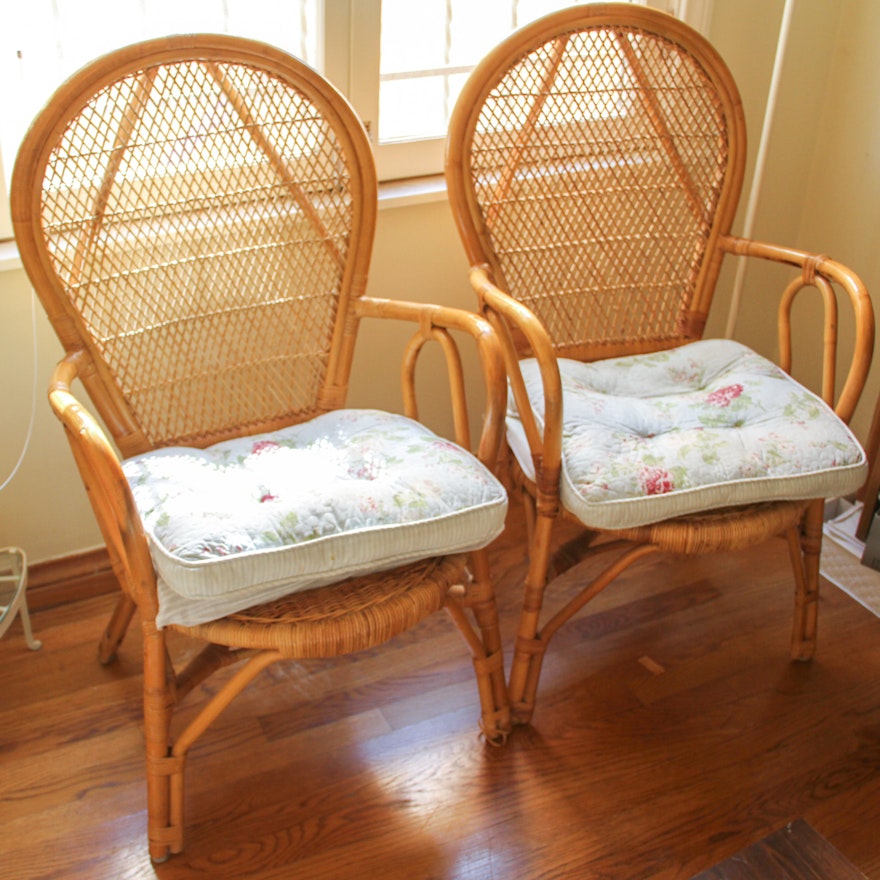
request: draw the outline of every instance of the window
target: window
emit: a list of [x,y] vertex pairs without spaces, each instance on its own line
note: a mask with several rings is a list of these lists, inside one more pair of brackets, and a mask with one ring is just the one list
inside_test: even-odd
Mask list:
[[[594,0],[384,0],[325,0],[325,6],[350,5],[350,32],[356,36],[350,43],[349,67],[334,72],[332,56],[327,55],[327,76],[343,88],[370,126],[381,180],[439,173],[442,169],[444,136],[453,105],[469,73],[488,50],[514,30],[547,13]],[[628,0],[677,14],[699,29],[705,29],[711,0]]]
[[[18,144],[30,120],[60,82],[93,57],[115,47],[154,36],[197,31],[232,33],[273,43],[299,57],[323,73],[347,95],[369,127],[376,151],[380,180],[440,173],[442,167],[443,137],[451,108],[470,70],[489,49],[514,29],[550,11],[590,0],[312,0],[29,0],[19,5],[0,31],[0,208],[0,239],[12,237],[6,190]],[[672,11],[699,27],[707,15],[708,0],[630,0]]]

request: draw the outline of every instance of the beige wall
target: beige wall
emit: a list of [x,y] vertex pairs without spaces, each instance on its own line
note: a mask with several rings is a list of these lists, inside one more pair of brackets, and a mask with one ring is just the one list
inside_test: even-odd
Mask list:
[[[875,213],[880,200],[880,123],[876,109],[880,98],[880,78],[873,45],[880,36],[880,4],[868,0],[795,0],[787,50],[752,237],[827,254],[856,270],[872,293],[880,284]],[[727,61],[741,90],[749,129],[749,165],[738,219],[733,232],[742,232],[784,0],[715,0],[710,38]],[[790,273],[752,262],[747,272],[735,336],[771,357],[776,351],[775,326],[767,311],[775,308],[780,287],[790,279]],[[815,388],[822,337],[815,334],[819,312],[815,297],[807,297],[795,312],[795,375]],[[735,265],[732,260],[722,275],[708,334],[721,335],[726,325]],[[875,366],[852,424],[861,439],[865,441],[880,383],[880,369]],[[851,340],[848,314],[841,310],[842,339]]]
[[[414,206],[380,210],[370,275],[367,291],[371,296],[438,303],[472,310],[475,303],[467,277],[467,264],[448,204],[444,201]],[[354,362],[349,401],[354,406],[381,406],[399,409],[398,356],[412,333],[412,326],[396,321],[392,332],[374,320],[363,323]],[[446,429],[449,419],[445,386],[436,382],[446,373],[439,353],[427,351],[419,372],[420,416],[438,429]],[[479,369],[474,347],[458,338],[467,371],[475,375]],[[475,393],[471,402],[472,420],[479,418],[482,395]]]
[[[880,4],[870,0],[797,0],[777,113],[754,233],[759,238],[828,253],[859,271],[871,290],[880,287],[880,257],[874,216],[880,203],[880,73],[874,59],[874,46],[880,38]],[[45,383],[60,350],[44,318],[38,314],[38,392],[34,435],[20,472],[0,496],[0,544],[23,545],[32,562],[63,555],[101,544],[59,426],[45,403]],[[468,307],[472,303],[465,277],[466,268],[446,202],[381,210],[369,292],[378,296],[434,301]],[[757,147],[784,0],[715,0],[710,38],[727,61],[741,89],[750,131],[750,169]],[[14,270],[0,273],[0,375],[4,376],[0,439],[0,479],[6,476],[18,456],[30,413],[31,364],[30,298],[24,273]],[[403,325],[386,334],[368,322],[356,358],[350,400],[351,404],[397,407],[397,354],[409,335]],[[773,357],[777,345],[767,313],[788,277],[759,267],[748,271],[737,337]],[[734,272],[730,265],[724,271],[708,333],[720,336],[724,331]],[[873,369],[867,394],[853,421],[857,432],[864,440],[878,389],[878,368]],[[820,341],[800,346],[806,366],[798,375],[810,380]],[[427,393],[427,412],[441,424],[444,416],[439,394]],[[441,364],[431,358],[425,365],[424,385],[428,387]],[[467,368],[475,372],[475,362],[469,350]],[[742,230],[742,208],[735,232]]]

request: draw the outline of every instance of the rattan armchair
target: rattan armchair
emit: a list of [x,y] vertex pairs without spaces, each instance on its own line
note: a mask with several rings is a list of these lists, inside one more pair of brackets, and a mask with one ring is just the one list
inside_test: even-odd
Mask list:
[[[532,718],[543,657],[555,633],[594,596],[645,555],[660,552],[702,554],[737,549],[779,534],[788,542],[796,587],[792,656],[804,660],[814,655],[823,498],[855,492],[865,477],[865,455],[846,425],[857,404],[872,356],[874,315],[864,286],[853,271],[827,257],[731,235],[747,150],[742,107],[733,79],[719,55],[699,34],[671,16],[629,4],[602,4],[566,9],[528,25],[490,52],[469,78],[454,109],[447,141],[447,180],[452,208],[471,267],[470,278],[482,311],[502,336],[510,391],[507,436],[512,455],[512,483],[524,498],[530,529],[530,561],[508,689],[516,722]],[[778,366],[731,340],[701,340],[723,259],[729,256],[783,264],[798,271],[767,316],[779,326]],[[823,364],[821,399],[791,380],[791,305],[802,288],[818,290],[825,307],[824,337],[811,347]],[[842,291],[854,314],[854,351],[836,383],[836,298]],[[595,558],[581,593],[567,603],[553,603],[552,580],[588,557]],[[553,531],[562,517],[582,527],[579,538],[561,547]]]
[[[510,725],[494,596],[484,547],[502,530],[508,496],[491,471],[501,446],[503,360],[495,333],[479,315],[437,306],[364,296],[376,219],[378,183],[365,130],[346,101],[312,69],[273,47],[232,37],[199,35],[155,40],[116,51],[84,67],[59,89],[26,135],[14,170],[11,201],[21,259],[66,352],[51,381],[50,404],[63,424],[121,587],[121,598],[100,646],[100,660],[111,662],[136,611],[144,638],[144,705],[150,854],[155,861],[182,850],[184,837],[184,766],[191,746],[243,688],[267,665],[290,658],[333,657],[377,646],[445,607],[473,653],[485,738],[499,742]],[[364,318],[411,322],[414,334],[401,355],[403,414],[344,408],[357,331]],[[439,344],[448,366],[454,443],[418,424],[414,377],[419,353],[427,343]],[[475,345],[489,386],[480,438],[472,453],[459,341]],[[173,730],[174,709],[206,676],[231,663],[241,664],[184,730]],[[169,656],[168,631],[190,636],[204,646],[187,665]],[[84,385],[100,421],[73,395],[76,378]]]

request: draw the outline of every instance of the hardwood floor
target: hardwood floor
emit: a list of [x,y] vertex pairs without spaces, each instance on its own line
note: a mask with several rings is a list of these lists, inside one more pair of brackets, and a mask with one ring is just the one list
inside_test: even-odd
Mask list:
[[[385,880],[524,880],[534,878],[688,878],[798,818],[804,818],[869,878],[880,874],[880,621],[830,584],[822,591],[819,656],[807,665],[787,661],[791,594],[785,545],[777,540],[746,553],[683,561],[666,557],[640,563],[560,633],[547,657],[534,725],[517,729],[503,749],[485,746],[476,735],[477,697],[464,645],[448,620],[440,615],[381,650],[336,662],[287,663],[270,668],[236,701],[194,749],[187,767],[187,850],[157,867],[147,858],[140,708],[140,645],[134,626],[115,665],[103,668],[95,660],[98,639],[114,599],[108,595],[36,611],[32,621],[43,650],[28,652],[17,623],[0,643],[0,876],[11,880],[135,878],[381,878]],[[508,646],[523,569],[519,526],[496,547],[495,562]],[[201,689],[188,697],[186,716],[207,693]]]

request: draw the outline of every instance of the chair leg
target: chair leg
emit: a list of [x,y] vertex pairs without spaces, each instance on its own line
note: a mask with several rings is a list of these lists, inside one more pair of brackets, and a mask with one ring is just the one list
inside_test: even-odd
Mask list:
[[549,568],[552,531],[555,517],[540,514],[536,517],[530,543],[529,565],[524,585],[524,594],[508,687],[514,723],[525,724],[529,722],[534,711],[538,681],[547,643],[541,638],[538,627]]
[[451,591],[446,603],[446,608],[470,647],[473,661],[481,704],[481,731],[489,743],[502,744],[511,730],[510,706],[505,679],[504,661],[497,606],[490,574],[487,550],[480,550],[472,553],[470,559],[470,568],[473,579],[464,592],[464,604],[470,608],[479,629],[479,636],[468,620],[458,600],[458,590]]
[[164,847],[173,855],[182,852],[184,844],[184,778],[185,762],[188,751],[209,726],[245,687],[268,666],[282,658],[281,652],[273,650],[266,650],[252,655],[219,690],[180,734],[170,749],[158,764],[156,772],[166,781],[167,787],[162,794],[168,799],[160,805],[164,809],[167,805],[167,812],[162,812],[163,826],[150,825],[150,839],[151,855],[155,844],[157,848]]
[[[525,584],[523,601],[510,676],[509,689],[514,723],[528,723],[533,715],[541,670],[548,645],[561,627],[632,565],[645,556],[660,551],[658,545],[625,541],[609,542],[592,549],[590,538],[569,543],[561,548],[561,565],[551,555],[551,541],[554,516],[539,515],[531,547],[530,562]],[[584,559],[615,550],[623,550],[614,559],[585,583],[577,593],[541,623],[540,619],[545,591],[553,579]]]
[[814,656],[816,646],[820,564],[824,502],[820,499],[809,504],[802,519],[800,529],[792,526],[787,535],[795,582],[795,603],[791,647],[791,659],[806,661]]
[[149,852],[153,863],[162,863],[172,854],[181,853],[184,843],[184,771],[187,752],[196,740],[256,675],[272,663],[283,657],[278,651],[264,651],[254,655],[228,680],[181,733],[171,746],[171,723],[176,701],[175,673],[168,658],[163,632],[151,622],[144,626],[144,729],[146,756],[147,801]]
[[520,492],[527,534],[528,545],[531,551],[535,536],[535,525],[537,516],[535,499],[528,493],[523,488]]
[[173,677],[174,673],[168,660],[164,631],[157,630],[152,620],[143,624],[144,642],[144,729],[146,760],[147,802],[149,849],[151,859],[156,863],[165,861],[177,840],[170,822],[170,777],[174,769],[168,762],[170,751],[170,729],[175,700]]
[[101,665],[107,665],[116,659],[118,649],[125,635],[136,610],[135,602],[125,593],[121,593],[119,599],[99,644],[98,655]]

